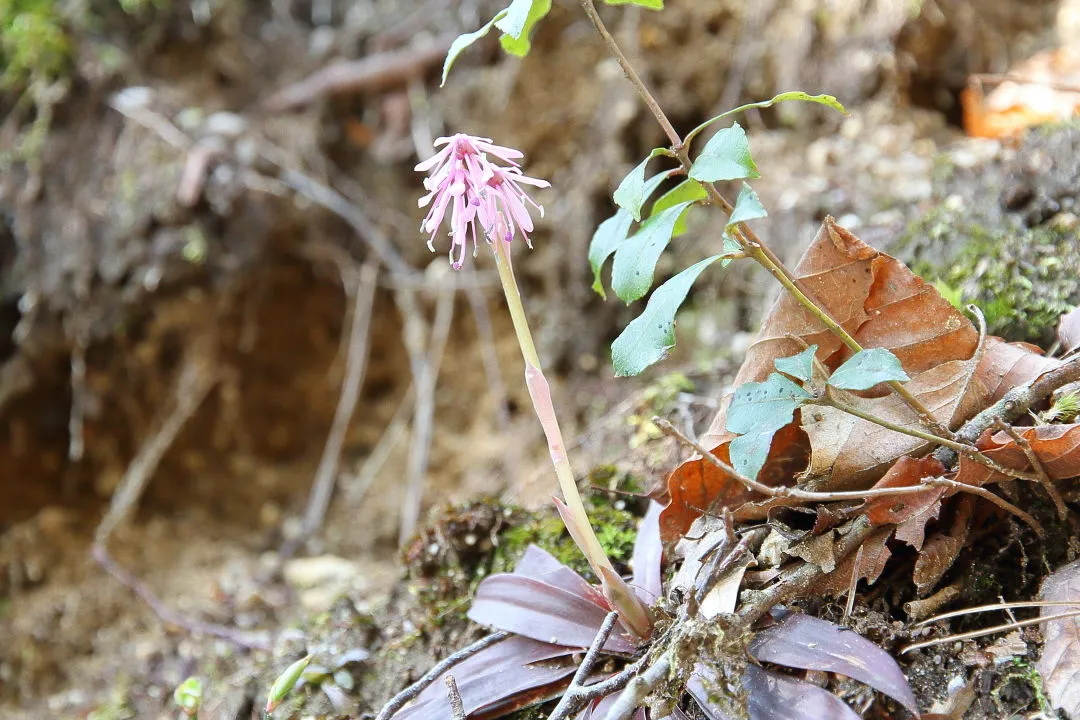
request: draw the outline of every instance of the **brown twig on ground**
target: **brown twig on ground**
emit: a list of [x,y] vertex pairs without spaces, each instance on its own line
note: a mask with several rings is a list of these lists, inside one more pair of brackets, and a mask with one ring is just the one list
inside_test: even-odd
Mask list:
[[928,597],[907,602],[902,606],[910,621],[917,621],[932,614],[961,595],[963,583],[959,581],[941,588]]
[[319,70],[300,81],[283,88],[264,101],[263,105],[269,112],[279,112],[309,104],[327,95],[368,91],[378,91],[405,84],[411,79],[426,72],[432,66],[443,60],[454,38],[446,34],[421,45],[381,53],[356,60],[335,62]]
[[504,631],[499,631],[482,638],[474,643],[451,654],[435,665],[417,681],[394,696],[380,711],[373,720],[388,720],[407,703],[413,699],[445,673],[453,667],[496,643],[509,637],[511,633]]
[[912,627],[921,627],[942,620],[984,612],[988,612],[1000,610],[1005,611],[1010,611],[1014,609],[1023,609],[1041,607],[1080,607],[1080,600],[1074,601],[1042,600],[1030,600],[1026,601],[1006,602],[977,606],[949,612],[931,617],[917,623]]
[[1065,502],[1028,440],[1024,437],[1010,425],[1006,423],[1000,418],[995,418],[995,427],[1009,435],[1024,453],[1036,474],[1038,481],[1044,488],[1054,504],[1060,520],[1064,521],[1068,515],[1068,510]]
[[1080,610],[1046,616],[1042,616],[1022,621],[1016,621],[992,627],[943,637],[911,644],[901,649],[900,654],[905,654],[915,650],[953,642],[977,638],[1002,632],[1006,632],[1044,623],[1072,618],[1080,616]]
[[[1006,423],[1010,423],[1029,411],[1031,407],[1048,399],[1054,390],[1075,381],[1080,380],[1080,355],[1044,373],[1029,384],[1015,388],[1007,392],[998,402],[982,411],[962,426],[956,433],[957,440],[967,444],[974,444],[984,432],[994,426],[994,418],[999,418]],[[948,468],[956,467],[957,454],[949,448],[941,447],[932,454]]]
[[359,398],[369,354],[370,324],[378,275],[377,261],[370,261],[357,272],[342,268],[342,281],[347,294],[354,300],[349,345],[343,381],[336,411],[312,485],[308,503],[299,535],[285,544],[278,553],[282,560],[291,557],[299,547],[319,531],[325,518],[336,483],[338,466],[345,437]]
[[157,428],[143,444],[129,465],[111,500],[109,510],[96,529],[91,555],[111,576],[142,599],[162,622],[188,631],[222,638],[243,647],[269,650],[269,639],[263,634],[246,632],[233,628],[192,618],[171,609],[137,577],[114,560],[108,550],[109,539],[116,526],[128,516],[137,503],[164,456],[181,430],[203,402],[218,379],[214,366],[213,337],[207,336],[198,339],[189,351],[178,377],[174,393],[175,404],[159,423]]
[[608,640],[618,618],[618,612],[612,611],[606,617],[586,654],[559,702],[549,716],[547,720],[564,720],[582,709],[587,702],[584,683],[588,678],[598,658],[603,646]]
[[441,364],[452,320],[455,292],[452,278],[447,286],[439,292],[435,316],[424,347],[421,315],[415,303],[415,295],[410,290],[397,293],[398,302],[406,324],[404,337],[414,378],[416,390],[410,449],[407,465],[406,493],[403,499],[399,532],[399,546],[403,547],[415,530],[419,520],[423,488],[427,473],[434,422],[434,396]]
[[656,416],[652,420],[663,433],[669,435],[696,452],[705,460],[748,489],[770,497],[790,499],[795,504],[814,502],[830,502],[860,500],[897,495],[907,495],[918,491],[918,487],[908,486],[870,489],[854,491],[839,491],[829,492],[807,491],[796,487],[782,486],[769,486],[743,475],[697,442],[691,439],[664,418]]
[[846,601],[845,608],[842,620],[842,624],[846,624],[853,610],[857,585],[860,578],[861,563],[865,545],[860,545],[856,553],[853,563],[852,574]]
[[964,492],[979,496],[991,502],[1017,517],[1030,526],[1040,538],[1046,538],[1046,532],[1033,516],[985,488],[971,485],[946,478],[930,478],[922,481],[922,485],[933,487],[944,487],[960,492]]
[[[786,603],[800,594],[807,591],[813,583],[825,574],[821,567],[813,563],[803,562],[784,574],[777,583],[762,591],[758,598],[744,606],[737,614],[744,627],[750,626],[776,605]],[[837,542],[835,548],[835,560],[838,564],[862,546],[863,542],[879,529],[871,525],[865,515],[854,520],[850,529]]]

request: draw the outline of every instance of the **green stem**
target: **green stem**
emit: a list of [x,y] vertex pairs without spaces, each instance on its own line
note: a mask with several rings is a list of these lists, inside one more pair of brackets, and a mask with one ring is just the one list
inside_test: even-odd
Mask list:
[[651,622],[643,605],[614,569],[606,555],[593,529],[575,480],[554,408],[549,385],[544,375],[515,278],[508,244],[497,238],[492,244],[502,286],[525,364],[526,383],[537,415],[544,430],[550,455],[566,507],[564,519],[572,537],[587,558],[594,572],[601,582],[605,595],[630,629],[645,638],[651,630]]
[[990,458],[973,446],[916,429],[899,425],[879,417],[836,398],[832,393],[826,391],[825,395],[812,404],[826,405],[860,418],[892,431],[921,439],[936,445],[947,447],[970,458],[974,461],[1004,475],[1021,479],[1035,481],[1039,479],[1029,473],[1004,467]]

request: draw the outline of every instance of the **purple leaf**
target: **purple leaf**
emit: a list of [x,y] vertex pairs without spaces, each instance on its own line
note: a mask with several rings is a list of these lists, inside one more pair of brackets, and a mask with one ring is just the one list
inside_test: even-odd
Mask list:
[[[516,636],[499,642],[454,666],[446,673],[454,676],[461,694],[465,710],[471,719],[481,716],[496,717],[499,710],[527,697],[530,691],[534,692],[555,684],[562,687],[576,669],[573,663],[552,661],[571,655],[571,649]],[[395,720],[445,720],[451,715],[443,675],[430,685],[412,702],[395,715]],[[539,693],[534,701],[546,698],[549,693]]]
[[589,583],[579,574],[559,561],[548,552],[534,545],[529,545],[514,569],[513,574],[531,578],[583,597],[601,606],[607,606],[607,602],[600,591]]
[[661,566],[663,549],[660,537],[659,519],[663,506],[655,501],[650,501],[648,509],[640,525],[633,549],[632,560],[633,575],[630,583],[642,601],[650,605],[658,599],[662,592],[662,583]]
[[838,673],[862,682],[894,699],[918,717],[918,706],[912,691],[900,667],[892,657],[877,645],[854,632],[824,620],[798,613],[790,613],[773,626],[759,632],[749,646],[749,651],[757,660],[797,668]]
[[859,720],[859,715],[835,695],[806,681],[766,670],[751,664],[747,668],[743,678],[748,697],[747,707],[750,720]]
[[722,708],[712,702],[710,698],[711,693],[708,687],[716,685],[717,675],[714,669],[703,663],[697,662],[686,686],[687,692],[691,695],[703,712],[707,720],[732,720],[732,716]]
[[[590,647],[610,609],[600,606],[590,599],[544,582],[518,574],[497,574],[487,578],[480,583],[468,614],[473,621],[544,642],[579,648]],[[628,654],[634,651],[636,645],[620,624],[616,624],[615,630],[603,648],[608,651]]]

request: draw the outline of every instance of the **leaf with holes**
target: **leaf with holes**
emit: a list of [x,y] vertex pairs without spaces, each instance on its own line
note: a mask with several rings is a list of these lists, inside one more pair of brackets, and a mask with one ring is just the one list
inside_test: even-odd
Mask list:
[[604,263],[616,250],[618,246],[626,240],[633,218],[627,210],[620,208],[614,215],[601,223],[593,234],[589,249],[588,257],[594,276],[592,289],[605,299],[606,295],[601,276]]
[[722,256],[716,255],[701,261],[677,274],[657,288],[652,294],[644,311],[627,325],[612,345],[612,362],[617,377],[638,375],[646,368],[665,357],[675,344],[674,321],[675,313],[685,300],[691,286],[703,270]]
[[[620,207],[615,215],[601,223],[595,232],[590,243],[588,258],[594,275],[593,289],[606,300],[606,296],[601,277],[603,266],[606,261],[627,238],[633,219],[629,211]],[[645,199],[649,198],[664,180],[671,176],[672,171],[664,171],[644,181],[643,195]]]
[[760,176],[751,154],[748,141],[744,130],[737,122],[730,127],[721,129],[709,140],[693,163],[689,172],[689,177],[704,182],[712,182],[743,179],[754,179]]
[[772,373],[764,383],[747,383],[737,388],[732,400],[727,419],[727,430],[741,434],[732,440],[729,450],[733,466],[742,474],[755,479],[764,465],[771,446],[774,434],[793,420],[795,410],[812,397],[805,389],[778,373]]
[[612,271],[612,286],[619,298],[629,304],[639,299],[649,292],[653,282],[656,263],[669,242],[677,219],[690,203],[680,203],[646,220],[635,234],[619,245],[615,253]]
[[[864,509],[867,516],[872,525],[897,525],[896,538],[912,546],[916,550],[920,550],[924,540],[926,523],[937,516],[945,488],[925,487],[913,490],[911,494],[886,496],[870,499]],[[897,461],[883,477],[874,485],[873,489],[913,486],[918,486],[922,479],[945,474],[945,467],[931,455],[920,459],[904,457]]]
[[870,348],[858,352],[833,372],[828,380],[828,384],[837,388],[851,390],[866,390],[882,382],[896,381],[905,382],[910,380],[894,354],[885,348]]

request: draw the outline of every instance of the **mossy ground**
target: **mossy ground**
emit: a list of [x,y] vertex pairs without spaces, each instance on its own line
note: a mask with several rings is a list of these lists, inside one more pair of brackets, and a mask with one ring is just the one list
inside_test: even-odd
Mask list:
[[894,252],[918,274],[936,285],[943,295],[959,307],[975,303],[985,315],[990,333],[1015,341],[1028,341],[1050,348],[1059,317],[1080,303],[1080,287],[1075,280],[1080,274],[1080,195],[1077,191],[1080,168],[1074,161],[1080,145],[1080,121],[1068,124],[1031,130],[1014,153],[1000,153],[988,161],[965,167],[955,166],[948,155],[942,155],[934,165],[935,201],[905,231]]

